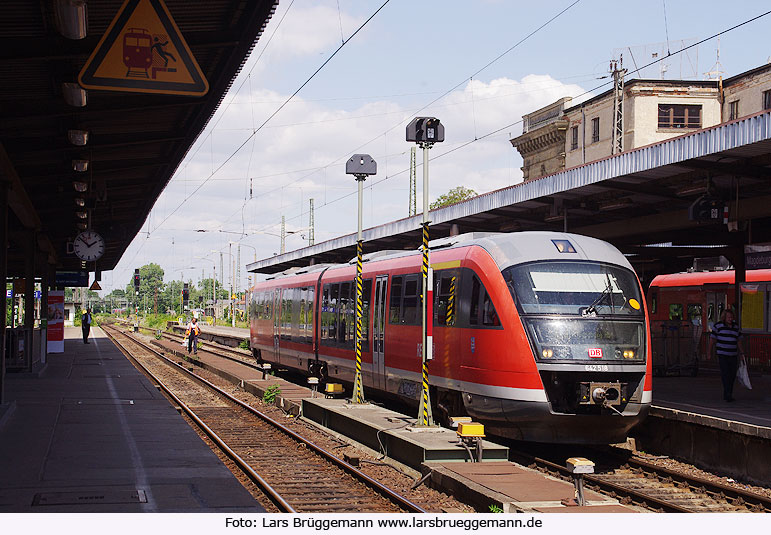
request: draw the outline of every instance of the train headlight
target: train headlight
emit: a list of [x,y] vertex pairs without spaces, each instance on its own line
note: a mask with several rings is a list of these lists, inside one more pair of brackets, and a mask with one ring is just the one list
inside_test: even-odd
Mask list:
[[542,356],[545,358],[552,358],[553,356],[553,350],[551,349],[543,349],[542,352]]
[[625,359],[635,359],[637,356],[637,352],[635,349],[627,348],[616,348],[616,354],[617,358],[623,357]]

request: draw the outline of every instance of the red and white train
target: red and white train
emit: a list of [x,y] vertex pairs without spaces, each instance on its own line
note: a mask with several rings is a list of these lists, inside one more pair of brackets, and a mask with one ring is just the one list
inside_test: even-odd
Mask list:
[[[549,232],[464,234],[431,242],[431,262],[434,269],[433,358],[428,365],[434,415],[445,422],[450,416],[468,415],[481,422],[494,434],[520,440],[566,443],[606,443],[623,441],[629,430],[646,416],[651,402],[651,364],[648,322],[640,284],[627,259],[609,243],[579,235]],[[355,376],[355,259],[351,264],[310,266],[259,283],[251,290],[251,345],[257,359],[325,378],[351,384]],[[384,251],[366,255],[364,264],[362,370],[365,394],[377,393],[417,405],[421,391],[421,253],[417,251]]]

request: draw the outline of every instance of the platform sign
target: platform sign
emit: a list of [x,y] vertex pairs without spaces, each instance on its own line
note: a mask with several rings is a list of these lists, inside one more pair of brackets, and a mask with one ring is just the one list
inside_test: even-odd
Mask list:
[[53,290],[48,292],[47,321],[47,349],[48,353],[59,353],[64,352],[64,291],[57,291]]
[[205,95],[208,91],[208,83],[177,26],[162,0],[126,0],[81,71],[78,80],[81,86],[88,89],[199,96]]
[[55,285],[58,287],[87,287],[89,277],[87,271],[57,271],[55,275]]

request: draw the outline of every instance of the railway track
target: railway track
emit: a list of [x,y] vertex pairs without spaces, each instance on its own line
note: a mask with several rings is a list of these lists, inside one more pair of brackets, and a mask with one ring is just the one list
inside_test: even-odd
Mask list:
[[[586,488],[617,498],[622,504],[633,504],[659,512],[703,513],[712,512],[771,512],[771,501],[764,496],[657,466],[634,456],[624,459],[609,453],[603,452],[598,454],[612,457],[611,459],[603,457],[594,474],[583,475]],[[565,466],[552,460],[519,451],[514,454],[522,464],[564,479],[573,479]]]
[[121,350],[169,396],[199,427],[271,500],[281,512],[425,512],[423,509],[265,415],[240,401],[140,341],[117,329],[106,327],[105,331]]
[[[584,477],[588,488],[619,499],[622,503],[638,505],[655,511],[666,512],[771,512],[771,500],[762,495],[659,467],[640,458],[632,456],[625,459],[617,458],[610,462],[600,461],[597,473]],[[549,459],[519,451],[519,458],[512,458],[520,463],[568,480],[572,477],[564,466],[552,459],[567,458],[558,454]],[[245,355],[238,355],[237,351],[210,344],[205,344],[207,351],[251,367],[259,368]],[[602,458],[606,453],[592,452],[590,458]],[[179,335],[170,335],[168,339],[178,342],[183,338]]]

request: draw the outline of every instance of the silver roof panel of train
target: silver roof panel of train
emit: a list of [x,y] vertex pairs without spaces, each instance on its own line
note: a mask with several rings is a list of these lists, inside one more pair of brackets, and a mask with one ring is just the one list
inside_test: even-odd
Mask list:
[[[576,234],[547,231],[529,231],[527,232],[503,233],[477,232],[458,235],[431,241],[429,245],[432,251],[476,245],[486,250],[491,256],[501,270],[513,265],[544,260],[570,260],[597,261],[620,265],[633,270],[631,265],[621,252],[612,245],[601,240]],[[364,263],[421,255],[421,250],[388,250],[370,253],[362,256]],[[346,264],[326,264],[300,269],[292,269],[270,277],[265,280],[278,279],[297,274],[320,270],[327,267],[332,268],[347,267],[357,262],[355,257]],[[568,240],[575,250],[574,253],[560,252],[554,241]]]

